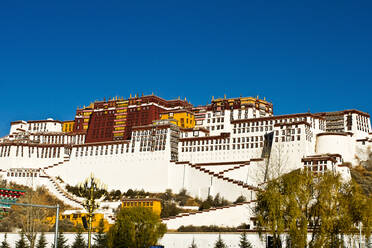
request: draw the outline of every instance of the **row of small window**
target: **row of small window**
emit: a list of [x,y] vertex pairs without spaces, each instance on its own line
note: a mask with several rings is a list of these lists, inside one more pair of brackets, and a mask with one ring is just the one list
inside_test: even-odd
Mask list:
[[316,172],[323,172],[327,170],[327,165],[320,165],[318,166],[308,166],[304,167],[311,171]]
[[279,140],[281,140],[281,142],[285,142],[296,141],[294,140],[300,141],[301,139],[302,138],[298,135],[296,136],[282,136],[281,139],[278,138],[280,137],[275,137],[275,142],[279,142]]
[[164,141],[157,141],[151,142],[153,141],[141,141],[140,145],[141,147],[146,146],[150,146],[154,145],[156,146],[160,145],[164,145],[167,143]]
[[133,136],[140,136],[154,134],[152,133],[159,134],[166,134],[168,130],[166,129],[158,129],[154,130],[150,130],[138,131],[133,131]]
[[95,113],[97,113],[96,116],[103,116],[107,114],[114,114],[115,112],[115,110],[110,110],[106,111],[100,111]]
[[39,176],[38,173],[24,172],[8,172],[7,175],[9,177],[37,177]]
[[145,141],[156,140],[164,140],[166,139],[166,135],[157,135],[155,136],[139,136],[137,137],[137,141],[141,141],[141,142]]
[[65,136],[61,136],[62,135],[54,136],[43,136],[37,135],[32,138],[35,141],[40,141],[41,143],[60,144],[64,144],[65,142],[65,137],[66,137],[67,140],[66,141],[67,143],[71,143],[75,144],[77,143],[79,144],[84,142],[84,135],[80,135],[70,136],[71,135]]
[[254,127],[248,128],[250,127],[244,128],[239,128],[235,129],[234,127],[233,132],[234,134],[239,133],[237,134],[241,133],[258,132],[268,131],[272,131],[273,129],[273,127],[271,126],[264,126],[266,127],[260,126],[262,127]]
[[128,108],[129,112],[133,112],[145,110],[149,110],[151,108],[148,106],[144,106],[140,107],[138,106],[136,107],[130,107]]
[[230,142],[230,139],[217,139],[211,140],[213,139],[208,140],[208,139],[206,140],[189,141],[184,141],[182,142],[182,146],[191,146],[195,145],[216,144],[225,144]]
[[305,165],[322,164],[326,164],[329,162],[326,160],[319,160],[319,162],[318,160],[316,164],[314,161],[305,161],[304,164]]
[[[224,150],[230,150],[230,145],[211,145],[209,146],[188,147],[183,147],[181,151],[184,152],[198,152]],[[257,142],[259,143],[233,144],[232,143],[231,148],[234,150],[246,149],[255,148],[261,148],[265,145],[264,144],[263,142]]]
[[123,206],[126,207],[135,207],[137,206],[142,207],[140,206],[145,207],[151,207],[153,206],[153,202],[123,202]]
[[208,131],[214,131],[215,129],[218,130],[223,130],[224,129],[224,125],[218,125],[214,126],[206,127]]
[[208,113],[208,118],[211,118],[213,115],[213,117],[218,116],[224,116],[225,115],[225,111],[220,111],[222,112],[216,111],[218,112]]
[[[304,117],[298,117],[296,118],[284,119],[274,120],[260,121],[254,122],[250,122],[234,124],[234,128],[241,127],[259,126],[270,125],[281,123],[287,123],[299,121],[304,121],[307,119]],[[310,119],[311,121],[311,118]]]
[[0,155],[0,157],[9,157],[10,155],[10,146],[1,146]]
[[[28,130],[32,131],[30,130],[35,131],[46,131],[47,123],[37,123],[35,124],[29,124],[28,129]],[[56,126],[56,123],[54,123],[54,126]]]
[[[282,131],[281,134],[284,135],[292,134],[296,134],[296,129],[288,129],[284,130],[280,130]],[[299,127],[297,130],[297,134],[301,134],[301,130]],[[279,136],[279,130],[276,130],[275,133],[276,136]]]
[[358,125],[357,128],[359,130],[365,132],[369,132],[369,128],[366,126],[362,126]]
[[246,142],[263,141],[264,139],[264,137],[262,136],[251,136],[249,137],[233,138],[233,143],[238,143],[242,142],[242,143]]
[[206,151],[221,150],[230,150],[230,145],[214,145],[216,146],[210,145],[212,146],[208,146],[192,147],[186,147],[182,148],[182,152],[202,152]]
[[224,117],[216,117],[218,118],[207,119],[207,123],[221,123],[222,122],[223,124],[224,120]]
[[[105,146],[98,146],[97,145],[95,150],[94,148],[95,146],[88,146],[84,148],[83,146],[81,149],[78,146],[75,153],[76,158],[77,157],[78,157],[80,153],[80,156],[93,156],[93,154],[98,155],[113,155],[115,150],[115,153],[115,154],[119,154],[119,150],[121,154],[123,154],[125,149],[126,153],[130,152],[129,151],[129,146],[127,146],[121,145],[120,149],[119,149],[119,145],[107,145]],[[116,147],[114,150],[114,146],[116,146]]]
[[165,150],[165,146],[163,145],[161,146],[155,146],[154,148],[150,147],[141,147],[139,151],[141,152],[152,151],[158,151]]
[[[60,157],[60,147],[49,147],[43,148],[45,147],[41,148],[36,148],[36,152],[37,158],[53,158]],[[9,157],[10,155],[10,146],[2,146],[0,152],[0,157]],[[15,156],[18,157],[18,156],[23,157],[26,152],[24,154],[24,151],[23,146],[17,146],[16,149]],[[34,147],[28,147],[28,157],[32,157],[31,156],[34,152]]]
[[369,118],[365,117],[366,116],[357,115],[357,121],[360,122],[367,124],[369,123]]

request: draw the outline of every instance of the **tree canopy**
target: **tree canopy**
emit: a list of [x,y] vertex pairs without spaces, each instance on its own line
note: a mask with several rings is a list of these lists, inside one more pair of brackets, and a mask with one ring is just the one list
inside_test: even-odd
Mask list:
[[[371,233],[372,208],[371,199],[364,195],[358,185],[353,182],[343,182],[339,175],[331,172],[327,172],[321,175],[314,175],[307,171],[303,171],[297,170],[271,181],[267,183],[264,189],[257,194],[257,205],[255,211],[257,216],[259,233],[263,231],[268,231],[273,237],[273,243],[274,247],[280,247],[281,242],[280,238],[283,233],[287,231],[292,247],[341,247],[343,242],[340,238],[345,234],[351,234],[355,233],[360,222],[363,222],[363,233],[367,239]],[[312,229],[312,237],[308,244],[307,237],[308,229]]]
[[244,231],[241,235],[240,239],[239,248],[253,248],[250,242],[248,241],[247,236],[245,232]]
[[38,242],[36,246],[36,248],[45,248],[47,247],[47,243],[44,232],[42,232],[39,238]]
[[79,228],[77,234],[75,235],[75,239],[73,244],[72,244],[71,248],[85,248],[86,246],[86,244],[84,238],[82,234],[82,228]]
[[141,207],[135,207],[133,208],[122,208],[116,217],[116,222],[110,229],[108,233],[108,248],[126,248],[128,247],[135,248],[149,247],[157,244],[158,240],[165,234],[166,230],[166,225],[161,222],[160,217],[147,208]]
[[104,231],[105,227],[104,225],[104,221],[102,218],[99,223],[97,233],[94,235],[93,240],[94,238],[94,243],[93,247],[96,248],[106,248],[107,246],[107,240],[106,233]]
[[223,240],[222,239],[220,233],[218,237],[218,238],[214,246],[214,248],[227,248],[227,247]]

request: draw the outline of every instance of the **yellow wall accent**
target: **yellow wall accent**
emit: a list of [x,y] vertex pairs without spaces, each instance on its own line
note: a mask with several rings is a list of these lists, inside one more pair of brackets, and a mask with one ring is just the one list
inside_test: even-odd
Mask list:
[[74,121],[64,121],[62,127],[62,131],[65,132],[72,132],[74,127]]
[[142,199],[127,199],[123,200],[122,205],[122,207],[126,208],[137,207],[142,207],[151,208],[153,212],[160,216],[161,210],[161,201],[158,199],[144,198],[140,198]]
[[[59,220],[61,221],[62,220],[67,219],[73,223],[75,227],[76,227],[79,223],[82,227],[83,225],[82,217],[86,217],[87,223],[88,221],[88,215],[87,213],[83,213],[75,212],[77,213],[69,214],[63,214],[59,216]],[[93,230],[96,231],[99,225],[100,220],[103,219],[104,221],[104,226],[105,232],[107,232],[111,226],[105,218],[104,220],[104,215],[101,213],[95,213],[97,214],[93,214],[92,225]],[[55,216],[51,217],[46,218],[50,225],[54,225],[55,221]]]
[[194,114],[187,111],[182,111],[184,112],[176,112],[172,113],[172,112],[160,114],[160,118],[163,120],[170,119],[170,120],[174,119],[176,121],[170,121],[174,124],[175,124],[180,127],[185,128],[191,128],[195,127],[195,119]]

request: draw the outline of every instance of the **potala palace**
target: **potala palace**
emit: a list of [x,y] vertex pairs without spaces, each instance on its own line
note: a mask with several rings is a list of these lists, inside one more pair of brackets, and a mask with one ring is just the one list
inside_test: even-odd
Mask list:
[[0,172],[3,178],[22,184],[44,185],[59,198],[74,207],[80,207],[79,199],[66,192],[65,185],[76,185],[93,173],[111,189],[143,189],[150,192],[163,192],[167,189],[177,192],[185,188],[190,195],[204,199],[209,195],[214,196],[218,193],[227,200],[234,201],[242,194],[248,202],[164,219],[170,229],[176,229],[181,225],[208,225],[237,226],[251,219],[251,201],[255,199],[255,191],[263,181],[265,168],[271,168],[266,176],[274,177],[292,170],[307,167],[318,173],[328,170],[339,172],[346,181],[350,178],[349,168],[366,159],[372,147],[372,139],[370,114],[357,110],[343,110],[335,112],[307,113],[280,115],[273,115],[273,103],[257,97],[221,98],[211,100],[210,104],[195,107],[185,99],[166,100],[154,95],[137,95],[126,98],[116,98],[94,102],[86,106],[77,108],[74,120],[60,121],[51,119],[31,121],[17,121],[11,122],[9,135],[0,139]]

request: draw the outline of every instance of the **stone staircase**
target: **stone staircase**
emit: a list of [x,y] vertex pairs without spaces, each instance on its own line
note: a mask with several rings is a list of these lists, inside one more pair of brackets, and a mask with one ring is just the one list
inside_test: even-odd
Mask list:
[[[248,184],[243,183],[245,182],[235,180],[224,176],[224,175],[219,173],[213,172],[207,169],[202,167],[201,165],[193,164],[187,161],[183,162],[176,162],[176,164],[186,164],[191,167],[202,172],[212,176],[215,178],[220,179],[235,185],[246,189],[251,190],[257,191],[258,189],[258,188]],[[238,165],[237,168],[240,168]]]
[[248,224],[253,227],[252,217],[254,216],[253,210],[254,206],[254,201],[249,201],[230,205],[221,207],[216,207],[200,211],[179,214],[179,215],[163,218],[162,222],[166,224],[169,230],[176,230],[182,226],[187,226],[191,225],[196,226],[209,226],[214,225],[228,227],[236,227],[244,223]]
[[70,157],[69,155],[65,155],[63,158],[63,161],[57,162],[59,163],[55,163],[52,165],[47,166],[42,168],[44,170],[50,169],[54,167],[59,166],[65,163],[70,161]]
[[255,201],[247,201],[249,202],[245,202],[228,205],[227,206],[215,207],[207,209],[200,211],[186,213],[182,213],[178,215],[174,216],[171,216],[166,218],[162,218],[162,221],[173,219],[181,218],[184,217],[194,215],[202,214],[207,212],[216,211],[221,209],[225,209],[234,207],[246,204],[249,204]]
[[218,172],[219,175],[222,175],[227,172],[241,168],[250,164],[249,161],[248,163],[240,164],[242,165],[235,166],[232,168],[231,168]]
[[49,175],[42,169],[40,175],[40,177],[46,179],[49,187],[48,188],[58,199],[62,201],[66,204],[76,208],[83,208],[82,203],[82,201],[75,196],[65,190],[65,189],[57,179]]

